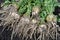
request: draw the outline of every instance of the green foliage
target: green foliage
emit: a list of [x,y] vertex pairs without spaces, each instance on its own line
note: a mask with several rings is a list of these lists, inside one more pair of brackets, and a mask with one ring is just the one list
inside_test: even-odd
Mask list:
[[60,22],[60,16],[58,16],[57,19],[58,22]]
[[40,14],[41,20],[44,20],[41,22],[45,22],[43,21],[45,20],[47,15],[49,14],[53,14],[53,13],[55,6],[57,6],[58,3],[57,0],[44,0],[40,3],[42,3],[42,10]]
[[[30,15],[30,14],[32,11],[33,6],[39,6],[41,9],[39,15],[40,13],[41,22],[44,22],[46,18],[47,15],[49,14],[53,14],[53,13],[55,6],[60,6],[60,3],[57,2],[57,0],[19,0],[19,2],[14,1],[16,0],[8,1],[10,0],[5,0],[5,4],[4,2],[5,6],[7,4],[8,6],[11,2],[11,4],[16,3],[19,7],[18,6],[18,11],[20,15],[26,13],[28,14],[26,15]],[[58,19],[59,19],[59,18],[58,17]]]

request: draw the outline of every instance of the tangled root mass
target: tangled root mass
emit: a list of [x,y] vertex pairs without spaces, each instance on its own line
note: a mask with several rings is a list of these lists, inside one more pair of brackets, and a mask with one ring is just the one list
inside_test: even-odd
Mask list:
[[[34,19],[32,22],[32,19],[30,17],[23,15],[22,17],[19,15],[17,13],[15,9],[12,11],[11,10],[12,10],[12,6],[10,9],[11,9],[9,12],[5,13],[7,12],[3,13],[0,13],[0,40],[60,40],[59,36],[60,38],[60,29],[59,25],[56,25],[58,24],[53,22],[49,22],[42,24],[38,25],[39,23],[39,17],[38,19]],[[13,8],[14,8],[15,7],[13,7]],[[38,22],[35,22],[36,21]]]

